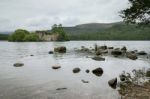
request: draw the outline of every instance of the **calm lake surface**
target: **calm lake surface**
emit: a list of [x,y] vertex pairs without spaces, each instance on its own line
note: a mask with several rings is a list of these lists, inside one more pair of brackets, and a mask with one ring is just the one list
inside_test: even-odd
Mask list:
[[[127,58],[116,58],[109,56],[103,56],[107,59],[104,61],[95,61],[90,58],[86,58],[86,54],[74,52],[74,48],[81,48],[81,46],[93,47],[96,42],[99,45],[104,45],[118,47],[126,46],[130,50],[139,50],[139,51],[143,50],[150,54],[150,41],[81,41],[59,42],[39,42],[33,43],[35,42],[29,43],[30,42],[22,43],[15,43],[11,42],[1,41],[0,44],[0,99],[121,99],[117,91],[118,90],[113,89],[108,85],[108,81],[113,78],[118,77],[124,70],[130,73],[133,69],[150,68],[150,59],[144,58],[140,58],[136,60],[131,60]],[[51,55],[47,52],[58,46],[67,46],[67,54],[53,54]],[[103,68],[104,72],[102,76],[98,77],[91,73],[91,71],[88,75],[85,71],[87,69],[92,70],[98,67]],[[72,74],[72,69],[76,67],[81,67],[81,72],[77,74]],[[61,68],[57,70],[52,70],[51,66],[56,64],[60,64]],[[13,64],[19,62],[25,63],[23,67],[14,67]],[[82,79],[89,81],[89,83],[82,83]],[[58,88],[68,88],[65,90],[55,90]],[[35,56],[30,56],[32,54]]]

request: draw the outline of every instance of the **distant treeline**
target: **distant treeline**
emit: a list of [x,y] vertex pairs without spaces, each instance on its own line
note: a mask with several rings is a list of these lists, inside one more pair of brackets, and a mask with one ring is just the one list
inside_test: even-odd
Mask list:
[[112,27],[107,29],[101,30],[96,30],[98,31],[94,30],[95,31],[97,32],[93,32],[89,33],[91,32],[87,29],[87,33],[85,29],[83,33],[82,32],[74,33],[69,33],[69,36],[70,40],[150,40],[150,27],[140,27],[133,25],[116,25]]
[[76,35],[69,35],[70,40],[150,40],[150,34],[142,33],[144,34],[133,34],[129,35],[131,34],[127,35],[129,34],[123,34],[122,36],[122,33],[100,33],[102,34],[96,33],[92,33],[94,34],[87,33],[86,35],[82,34]]
[[8,40],[9,35],[7,34],[0,34],[0,40]]

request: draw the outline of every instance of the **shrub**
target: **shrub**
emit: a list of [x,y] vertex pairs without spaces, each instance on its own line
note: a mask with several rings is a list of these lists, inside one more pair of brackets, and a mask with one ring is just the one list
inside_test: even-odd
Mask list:
[[8,39],[9,41],[20,42],[24,41],[25,36],[30,34],[27,30],[19,29],[18,29],[11,35],[10,35]]

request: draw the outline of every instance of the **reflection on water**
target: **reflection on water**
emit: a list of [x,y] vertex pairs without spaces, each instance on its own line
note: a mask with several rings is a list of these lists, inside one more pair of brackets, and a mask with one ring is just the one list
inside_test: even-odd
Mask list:
[[[106,60],[104,61],[97,61],[90,59],[92,58],[87,58],[85,53],[78,53],[74,51],[74,48],[78,48],[82,46],[91,47],[96,43],[99,45],[104,45],[119,47],[126,46],[130,50],[143,50],[150,54],[150,41],[72,41],[70,42],[46,42],[24,43],[0,42],[0,99],[105,99],[118,99],[119,97],[117,90],[110,88],[108,84],[108,80],[116,77],[124,71],[131,71],[136,68],[136,69],[144,67],[149,68],[150,59],[144,59],[140,58],[134,61],[126,58],[116,58],[108,56],[104,56]],[[58,46],[62,46],[62,45],[67,47],[67,54],[48,54],[49,51]],[[95,76],[92,72],[92,70],[100,67],[104,70],[103,74],[99,77]],[[19,68],[13,67],[13,63],[20,62],[24,63],[24,66]],[[53,70],[50,66],[60,64],[61,68],[57,70]],[[78,66],[81,70],[79,73],[75,74],[71,71]],[[55,90],[61,88],[68,88],[64,90]],[[83,83],[83,79],[85,81],[89,81],[89,83]],[[84,72],[88,69],[90,72],[88,73]],[[33,56],[29,56],[32,54]]]

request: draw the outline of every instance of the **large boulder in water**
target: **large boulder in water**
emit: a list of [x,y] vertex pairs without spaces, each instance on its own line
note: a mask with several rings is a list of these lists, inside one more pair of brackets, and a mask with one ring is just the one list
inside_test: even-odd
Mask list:
[[115,78],[113,79],[108,81],[109,86],[115,89],[117,84],[117,78]]
[[101,76],[103,73],[103,69],[99,67],[100,68],[97,68],[93,70],[92,69],[92,73],[96,75],[97,76]]
[[22,63],[16,63],[12,66],[17,67],[21,67],[25,65]]
[[128,58],[134,60],[138,59],[137,55],[132,53],[128,53],[126,54]]
[[96,56],[92,58],[93,60],[100,61],[105,61],[105,58],[98,56]]
[[54,48],[54,51],[60,53],[66,53],[66,49],[67,51],[66,47],[62,46],[60,47]]
[[79,73],[80,72],[80,68],[74,68],[73,71],[73,73]]

